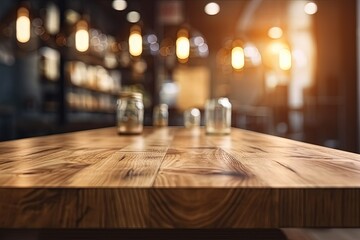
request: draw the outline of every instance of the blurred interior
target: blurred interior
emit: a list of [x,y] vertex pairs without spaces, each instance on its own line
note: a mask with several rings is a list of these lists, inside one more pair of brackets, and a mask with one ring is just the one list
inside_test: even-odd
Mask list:
[[358,1],[324,0],[311,1],[301,0],[219,0],[213,3],[209,0],[50,0],[33,0],[23,1],[1,0],[0,17],[0,141],[102,127],[115,126],[115,107],[118,93],[122,91],[142,92],[144,96],[145,112],[144,125],[152,126],[152,109],[162,102],[169,106],[169,126],[183,126],[183,111],[193,107],[199,108],[203,115],[205,101],[210,98],[228,97],[232,104],[232,126],[359,153],[359,84],[357,59],[359,55],[357,32],[360,10]]

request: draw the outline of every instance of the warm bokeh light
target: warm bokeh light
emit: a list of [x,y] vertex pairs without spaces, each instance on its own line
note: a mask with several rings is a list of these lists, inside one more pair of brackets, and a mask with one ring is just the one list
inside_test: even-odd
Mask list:
[[60,28],[60,12],[58,7],[54,4],[53,3],[49,3],[47,7],[47,11],[46,16],[45,26],[47,30],[50,34],[56,34],[59,32]]
[[231,63],[233,68],[237,70],[241,70],[244,67],[245,63],[245,57],[243,48],[239,47],[235,47],[232,49],[231,56]]
[[80,14],[75,11],[71,9],[69,9],[65,11],[65,16],[66,22],[70,24],[75,24],[80,18]]
[[84,52],[88,50],[89,46],[89,37],[88,26],[87,22],[82,20],[77,24],[77,30],[75,36],[75,45],[76,49],[80,52]]
[[277,88],[276,87],[279,83],[279,79],[276,73],[277,72],[272,71],[268,71],[270,72],[265,73],[265,84],[266,88],[270,90],[271,89]]
[[261,54],[260,53],[256,46],[254,44],[247,42],[244,46],[244,55],[248,62],[253,66],[259,66],[262,62]]
[[220,10],[220,6],[216,3],[215,2],[211,2],[207,4],[204,9],[205,13],[209,15],[214,15],[218,14]]
[[287,42],[278,40],[272,40],[274,41],[270,42],[266,49],[267,50],[263,53],[263,57],[262,59],[267,68],[274,70],[289,70],[292,66],[292,54],[290,50],[290,48]]
[[188,36],[188,32],[185,30],[183,29],[178,32],[178,37],[176,41],[176,55],[178,58],[181,63],[187,62],[190,52],[190,42]]
[[126,9],[127,7],[127,2],[124,0],[113,0],[112,5],[113,8],[118,11],[122,11]]
[[200,46],[204,44],[205,42],[204,38],[201,36],[197,36],[193,38],[195,39],[193,40],[195,45],[198,46]]
[[280,69],[284,70],[288,70],[290,69],[292,64],[292,60],[291,53],[289,49],[283,48],[284,49],[280,49],[279,54],[279,65]]
[[55,81],[58,78],[59,74],[59,70],[58,72],[59,67],[60,57],[60,53],[57,51],[53,49],[48,47],[45,47],[40,50],[41,55],[44,57],[44,64],[43,68],[44,74],[45,75],[47,79]]
[[186,61],[188,59],[189,55],[190,46],[189,39],[185,37],[179,37],[176,42],[176,54],[180,61],[181,60]]
[[128,13],[127,16],[127,20],[131,23],[135,23],[139,21],[140,19],[140,13],[139,13],[135,11],[132,11]]
[[270,53],[273,54],[278,54],[280,50],[286,48],[286,46],[283,42],[275,41],[277,42],[272,42],[269,46]]
[[292,51],[292,55],[296,65],[300,68],[306,68],[308,64],[308,60],[309,61],[303,50],[299,49],[296,49]]
[[29,15],[29,11],[25,8],[21,8],[17,11],[16,30],[16,37],[19,42],[24,43],[28,42],[30,40],[31,32],[31,25]]
[[195,108],[191,109],[191,112],[190,112],[192,116],[200,116],[200,112],[199,109]]
[[305,4],[304,9],[305,13],[311,15],[315,14],[317,11],[317,4],[313,2],[309,2]]
[[268,31],[268,36],[273,39],[278,39],[282,37],[283,33],[282,29],[279,27],[271,27]]
[[141,30],[139,26],[133,26],[131,29],[130,35],[129,38],[129,51],[131,55],[136,57],[141,55],[143,50]]

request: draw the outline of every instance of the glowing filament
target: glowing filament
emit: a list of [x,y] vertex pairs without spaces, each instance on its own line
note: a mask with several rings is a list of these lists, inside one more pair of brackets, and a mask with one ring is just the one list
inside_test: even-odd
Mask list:
[[243,48],[239,47],[235,47],[232,49],[231,56],[231,63],[233,68],[237,70],[239,70],[243,68],[245,64],[245,57]]
[[28,42],[30,39],[30,34],[31,25],[29,17],[29,11],[25,8],[20,8],[17,13],[16,28],[16,37],[19,42],[24,43]]

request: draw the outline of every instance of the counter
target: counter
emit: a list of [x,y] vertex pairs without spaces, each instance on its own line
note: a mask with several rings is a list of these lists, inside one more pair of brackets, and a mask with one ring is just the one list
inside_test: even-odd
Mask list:
[[230,135],[206,135],[203,128],[187,129],[179,127],[157,128],[147,127],[141,135],[118,135],[115,128],[109,128],[3,142],[0,143],[0,228],[13,229],[19,228],[98,229],[134,228],[138,229],[159,228],[265,228],[360,227],[360,155],[263,134],[233,128]]

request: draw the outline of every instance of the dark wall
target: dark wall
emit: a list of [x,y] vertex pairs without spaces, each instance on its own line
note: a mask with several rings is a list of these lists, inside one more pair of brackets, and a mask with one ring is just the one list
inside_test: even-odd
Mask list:
[[323,145],[332,145],[339,148],[350,151],[359,151],[357,135],[358,122],[357,115],[357,89],[356,28],[356,1],[348,1],[330,0],[326,1],[317,1],[319,10],[316,16],[316,27],[315,31],[317,42],[317,70],[314,93],[317,99],[317,138],[317,142]]

